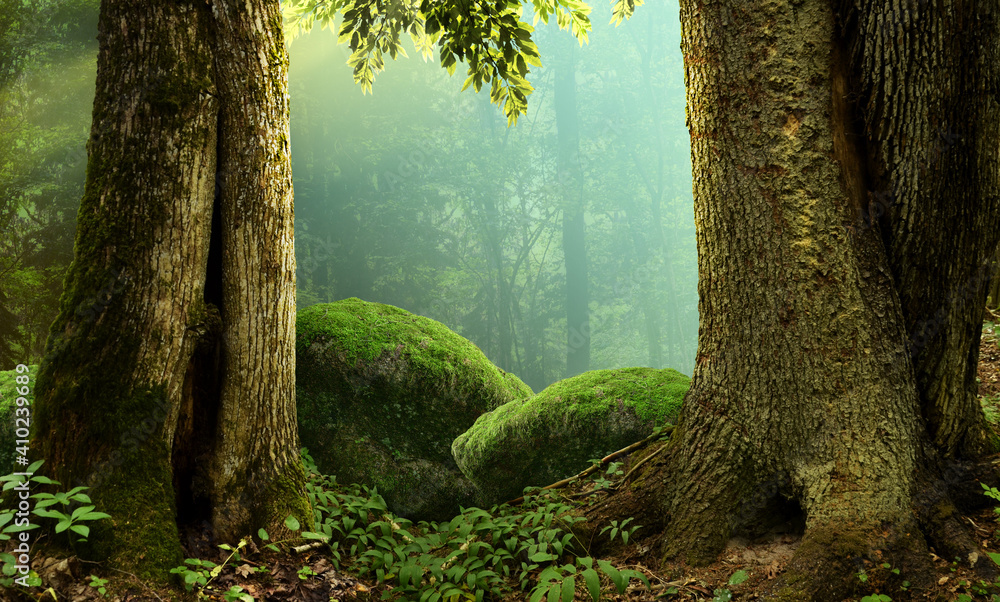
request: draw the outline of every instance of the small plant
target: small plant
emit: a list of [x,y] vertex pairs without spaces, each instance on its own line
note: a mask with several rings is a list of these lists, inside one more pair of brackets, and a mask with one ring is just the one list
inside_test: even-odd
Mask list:
[[[58,492],[53,494],[41,493],[31,496],[39,500],[35,506],[34,515],[56,520],[55,533],[61,533],[68,530],[82,536],[78,541],[84,541],[89,537],[90,527],[83,523],[109,518],[108,514],[101,512],[97,512],[89,497],[84,492],[87,488],[79,485],[67,492]],[[46,509],[58,504],[63,505],[68,512],[74,503],[83,504],[73,509],[69,514],[56,509]]]
[[94,575],[89,575],[88,578],[89,579],[88,586],[97,590],[98,594],[102,597],[108,597],[106,586],[109,580],[100,578]]
[[641,524],[628,528],[625,526],[634,519],[631,518],[626,518],[620,522],[613,520],[609,526],[606,526],[601,530],[600,535],[610,530],[611,531],[610,538],[612,542],[619,533],[624,543],[627,544],[630,536],[637,530],[641,528]]
[[[718,588],[713,591],[713,602],[729,602],[732,598],[732,591],[728,588]],[[743,570],[739,570],[732,574],[728,582],[729,587],[738,585],[743,583],[749,578],[749,574]]]
[[[30,514],[34,516],[55,521],[54,530],[55,534],[74,533],[80,538],[69,540],[70,545],[88,539],[90,528],[87,524],[110,517],[107,513],[97,512],[86,492],[88,487],[76,487],[67,492],[35,493],[29,496],[35,503]],[[33,474],[44,464],[41,460],[33,463],[25,469],[25,473],[33,475],[26,479],[25,475],[12,473],[0,477],[3,491],[30,488],[38,485],[59,486],[59,482],[44,476]],[[41,586],[41,578],[32,570],[27,574],[15,578],[17,572],[15,556],[9,553],[0,553],[0,586],[10,588],[16,585]],[[30,521],[25,515],[12,508],[0,510],[0,542],[11,540],[17,533],[37,529],[42,525]],[[62,506],[63,510],[53,509],[58,504]]]
[[221,595],[226,602],[254,602],[255,598],[251,595],[245,592],[241,586],[235,585]]
[[861,598],[861,602],[892,602],[892,598],[887,595],[883,594],[872,594]]
[[[389,585],[396,599],[430,602],[480,601],[505,597],[517,588],[527,593],[527,601],[572,600],[577,585],[585,586],[593,602],[600,600],[600,573],[607,575],[618,592],[623,594],[632,578],[649,585],[645,575],[635,570],[620,570],[608,562],[589,558],[586,545],[573,534],[572,525],[584,519],[571,513],[576,508],[551,491],[526,488],[523,502],[518,508],[504,504],[487,509],[465,507],[458,516],[444,523],[422,521],[415,523],[391,514],[376,490],[357,485],[341,487],[333,477],[321,475],[306,452],[302,457],[309,479],[306,492],[313,505],[316,533],[301,533],[305,537],[321,540],[330,548],[336,567],[344,563],[349,570]],[[624,540],[639,527],[628,526],[629,519],[612,526]],[[611,475],[620,470],[620,465],[611,468]]]
[[316,574],[311,567],[307,566],[302,566],[297,572],[299,579],[304,581],[309,579],[311,576],[315,576]]
[[[222,544],[218,546],[221,550],[230,551],[229,555],[221,565],[211,561],[194,558],[189,558],[184,561],[187,566],[181,566],[171,569],[171,573],[180,575],[188,592],[197,587],[199,599],[209,599],[205,592],[209,587],[210,583],[216,579],[230,562],[237,562],[241,560],[240,550],[245,547],[248,542],[248,538],[242,538],[235,548],[227,544]],[[243,598],[232,598],[237,601]]]

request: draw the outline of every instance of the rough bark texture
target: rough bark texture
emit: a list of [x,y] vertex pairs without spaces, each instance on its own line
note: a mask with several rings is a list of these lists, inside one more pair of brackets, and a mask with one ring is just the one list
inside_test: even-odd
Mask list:
[[[997,84],[976,53],[992,56],[999,40],[991,4],[917,1],[892,3],[901,30],[885,16],[848,13],[829,0],[681,0],[699,261],[700,327],[695,373],[678,425],[662,461],[653,463],[636,485],[658,502],[665,554],[698,563],[712,561],[736,528],[747,528],[776,508],[805,515],[805,534],[781,593],[810,600],[839,600],[851,594],[858,561],[877,549],[891,550],[902,573],[927,575],[924,532],[939,549],[957,549],[970,540],[947,516],[952,509],[944,471],[952,454],[987,449],[964,370],[974,366],[985,291],[976,271],[995,246],[995,193],[996,151],[998,140],[990,92]],[[933,148],[936,119],[959,124],[960,140],[946,160]],[[898,195],[893,212],[873,217],[871,201],[886,181]],[[922,343],[910,336],[936,315],[940,336]],[[877,47],[858,50],[867,62],[851,69],[852,41],[860,37]],[[927,12],[929,36],[919,36],[916,13]],[[633,509],[642,514],[652,498],[633,494]],[[965,36],[966,27],[984,27],[977,35]],[[875,19],[867,28],[851,29],[868,18]],[[946,279],[928,284],[925,273]],[[904,63],[916,80],[900,75]]]
[[[291,244],[291,203],[287,143],[287,98],[282,77],[267,85],[252,81],[263,74],[245,71],[250,56],[283,74],[285,57],[271,2],[217,7],[215,17],[206,3],[128,3],[105,1],[101,7],[97,88],[86,187],[80,211],[74,262],[70,268],[59,315],[53,325],[37,385],[36,447],[48,473],[66,485],[89,484],[95,505],[113,516],[91,532],[91,553],[157,578],[180,561],[177,515],[211,515],[200,503],[208,500],[230,514],[214,516],[218,534],[232,538],[255,527],[279,524],[287,509],[304,510],[303,476],[295,458],[294,371],[291,334],[294,326],[294,267]],[[246,9],[264,4],[273,18],[246,21]],[[255,94],[249,98],[229,80],[237,68]],[[217,148],[226,148],[218,162],[229,190],[217,185]],[[240,111],[243,122],[219,118]],[[240,39],[244,55],[232,50],[233,39]]]
[[799,500],[811,526],[842,520],[857,521],[862,528],[906,518],[919,427],[915,391],[910,380],[902,323],[884,260],[879,262],[878,241],[870,232],[850,232],[851,208],[834,155],[835,116],[831,105],[834,16],[827,2],[783,3],[765,2],[682,7],[692,153],[695,161],[694,190],[699,252],[701,328],[694,380],[674,443],[688,481],[696,484],[669,507],[673,520],[666,539],[687,540],[697,533],[707,545],[688,550],[690,557],[716,553],[734,508],[715,504],[700,510],[699,502],[721,497],[739,501],[738,491],[787,473],[787,491]]
[[295,267],[287,85],[287,55],[282,34],[281,13],[277,2],[250,2],[217,0],[213,8],[218,34],[216,68],[223,101],[219,127],[226,136],[219,148],[222,261],[222,332],[224,368],[214,462],[213,523],[219,536],[232,540],[265,524],[276,528],[290,514],[308,517],[311,513],[301,494],[305,478],[299,459],[295,407]]
[[923,413],[935,445],[945,456],[975,456],[990,445],[977,396],[976,374],[983,308],[991,275],[990,262],[1000,236],[1000,162],[997,154],[1000,120],[996,86],[1000,59],[997,30],[1000,7],[992,2],[910,0],[890,3],[859,2],[843,11],[846,35],[851,45],[852,80],[858,84],[850,90],[864,124],[863,139],[869,142],[865,177],[868,194],[858,226],[876,224],[885,242],[904,315]]

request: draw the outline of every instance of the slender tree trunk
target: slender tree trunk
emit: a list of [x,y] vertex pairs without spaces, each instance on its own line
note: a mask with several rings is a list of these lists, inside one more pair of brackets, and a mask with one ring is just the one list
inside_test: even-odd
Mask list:
[[221,0],[210,7],[204,3],[103,3],[100,21],[100,56],[86,189],[81,206],[75,253],[58,317],[53,325],[37,386],[36,439],[46,472],[67,485],[89,484],[95,505],[113,516],[91,532],[92,552],[119,565],[161,579],[180,559],[178,520],[210,516],[219,537],[229,540],[260,528],[279,528],[288,513],[309,520],[302,469],[296,453],[294,393],[294,267],[287,125],[286,60],[276,2],[230,3]]
[[626,200],[624,204],[624,208],[636,255],[638,266],[638,292],[644,318],[647,347],[648,366],[656,368],[663,368],[663,358],[662,354],[660,317],[662,309],[657,303],[657,294],[656,279],[648,275],[650,260],[650,249],[634,202]]
[[[976,545],[953,519],[948,478],[959,469],[948,461],[964,435],[974,442],[963,451],[986,449],[979,424],[958,394],[934,405],[936,389],[957,390],[947,377],[920,366],[975,363],[978,338],[967,332],[981,317],[984,290],[975,276],[996,229],[996,173],[997,111],[987,92],[999,83],[982,65],[995,60],[1000,37],[993,4],[906,2],[894,4],[901,12],[865,28],[829,0],[681,2],[699,260],[700,330],[694,377],[677,426],[663,457],[637,478],[647,486],[622,496],[634,512],[663,529],[664,553],[698,563],[712,561],[735,529],[748,528],[776,509],[805,515],[805,536],[786,575],[787,594],[813,600],[839,600],[852,594],[860,561],[887,550],[903,573],[926,579],[926,537],[940,550],[972,552]],[[932,156],[934,135],[889,135],[882,124],[883,107],[930,122],[969,112],[949,166],[971,192],[949,196],[939,193],[940,173],[914,176],[915,166],[895,156]],[[884,53],[899,52],[926,81],[906,79],[883,57],[857,67],[871,83],[862,94],[850,59],[853,39],[884,39]],[[947,345],[922,345],[914,339],[913,299],[922,299],[932,317],[944,303],[943,327],[957,337]],[[897,214],[872,215],[870,191],[881,179],[918,192],[897,197]],[[934,213],[952,215],[963,227],[928,227],[905,242],[900,234]],[[921,97],[935,89],[934,72],[963,91],[937,105]],[[900,23],[909,31],[933,31],[952,46],[938,46],[918,34],[900,37],[881,31]],[[946,283],[918,277],[919,269],[949,275],[943,296],[928,293]],[[957,289],[956,263],[973,284]],[[913,257],[905,261],[897,250],[905,245]],[[975,37],[964,36],[965,27],[979,28]]]
[[585,199],[583,193],[583,176],[579,153],[579,132],[576,97],[576,53],[574,40],[565,40],[568,47],[566,59],[556,69],[554,98],[557,128],[557,151],[558,175],[563,198],[563,211],[562,227],[564,262],[566,274],[567,360],[566,377],[572,376],[589,370],[591,337],[589,315],[589,300],[588,265],[586,251]]

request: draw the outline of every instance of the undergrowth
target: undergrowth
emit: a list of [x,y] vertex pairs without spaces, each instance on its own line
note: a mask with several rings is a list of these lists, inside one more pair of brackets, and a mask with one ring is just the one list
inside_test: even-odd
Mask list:
[[[573,533],[572,524],[585,519],[569,514],[573,507],[550,491],[529,491],[519,508],[503,504],[490,509],[468,508],[448,522],[414,522],[392,515],[377,492],[362,486],[337,484],[335,477],[321,475],[306,452],[302,456],[310,481],[306,488],[315,513],[317,532],[300,531],[298,541],[271,542],[265,530],[257,532],[263,548],[275,551],[302,540],[316,540],[327,546],[334,567],[374,580],[383,585],[382,599],[442,602],[498,600],[515,590],[528,592],[528,602],[551,601],[571,602],[579,586],[595,602],[601,599],[601,573],[619,593],[624,593],[632,578],[650,586],[644,574],[634,570],[620,570],[607,561],[590,557],[586,544]],[[213,592],[210,584],[229,561],[239,562],[241,546],[230,549],[230,557],[221,567],[198,559],[189,559],[186,566],[176,568],[190,589],[197,589],[202,596],[215,595],[228,599],[253,600],[243,592]],[[298,522],[291,519],[285,525],[293,531],[299,531]],[[623,534],[636,530],[617,525]]]

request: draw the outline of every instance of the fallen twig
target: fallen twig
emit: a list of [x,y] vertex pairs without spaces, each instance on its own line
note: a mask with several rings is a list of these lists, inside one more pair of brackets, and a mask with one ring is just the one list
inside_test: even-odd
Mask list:
[[300,554],[307,551],[319,548],[327,543],[323,541],[317,541],[293,547],[292,548],[293,551]]

